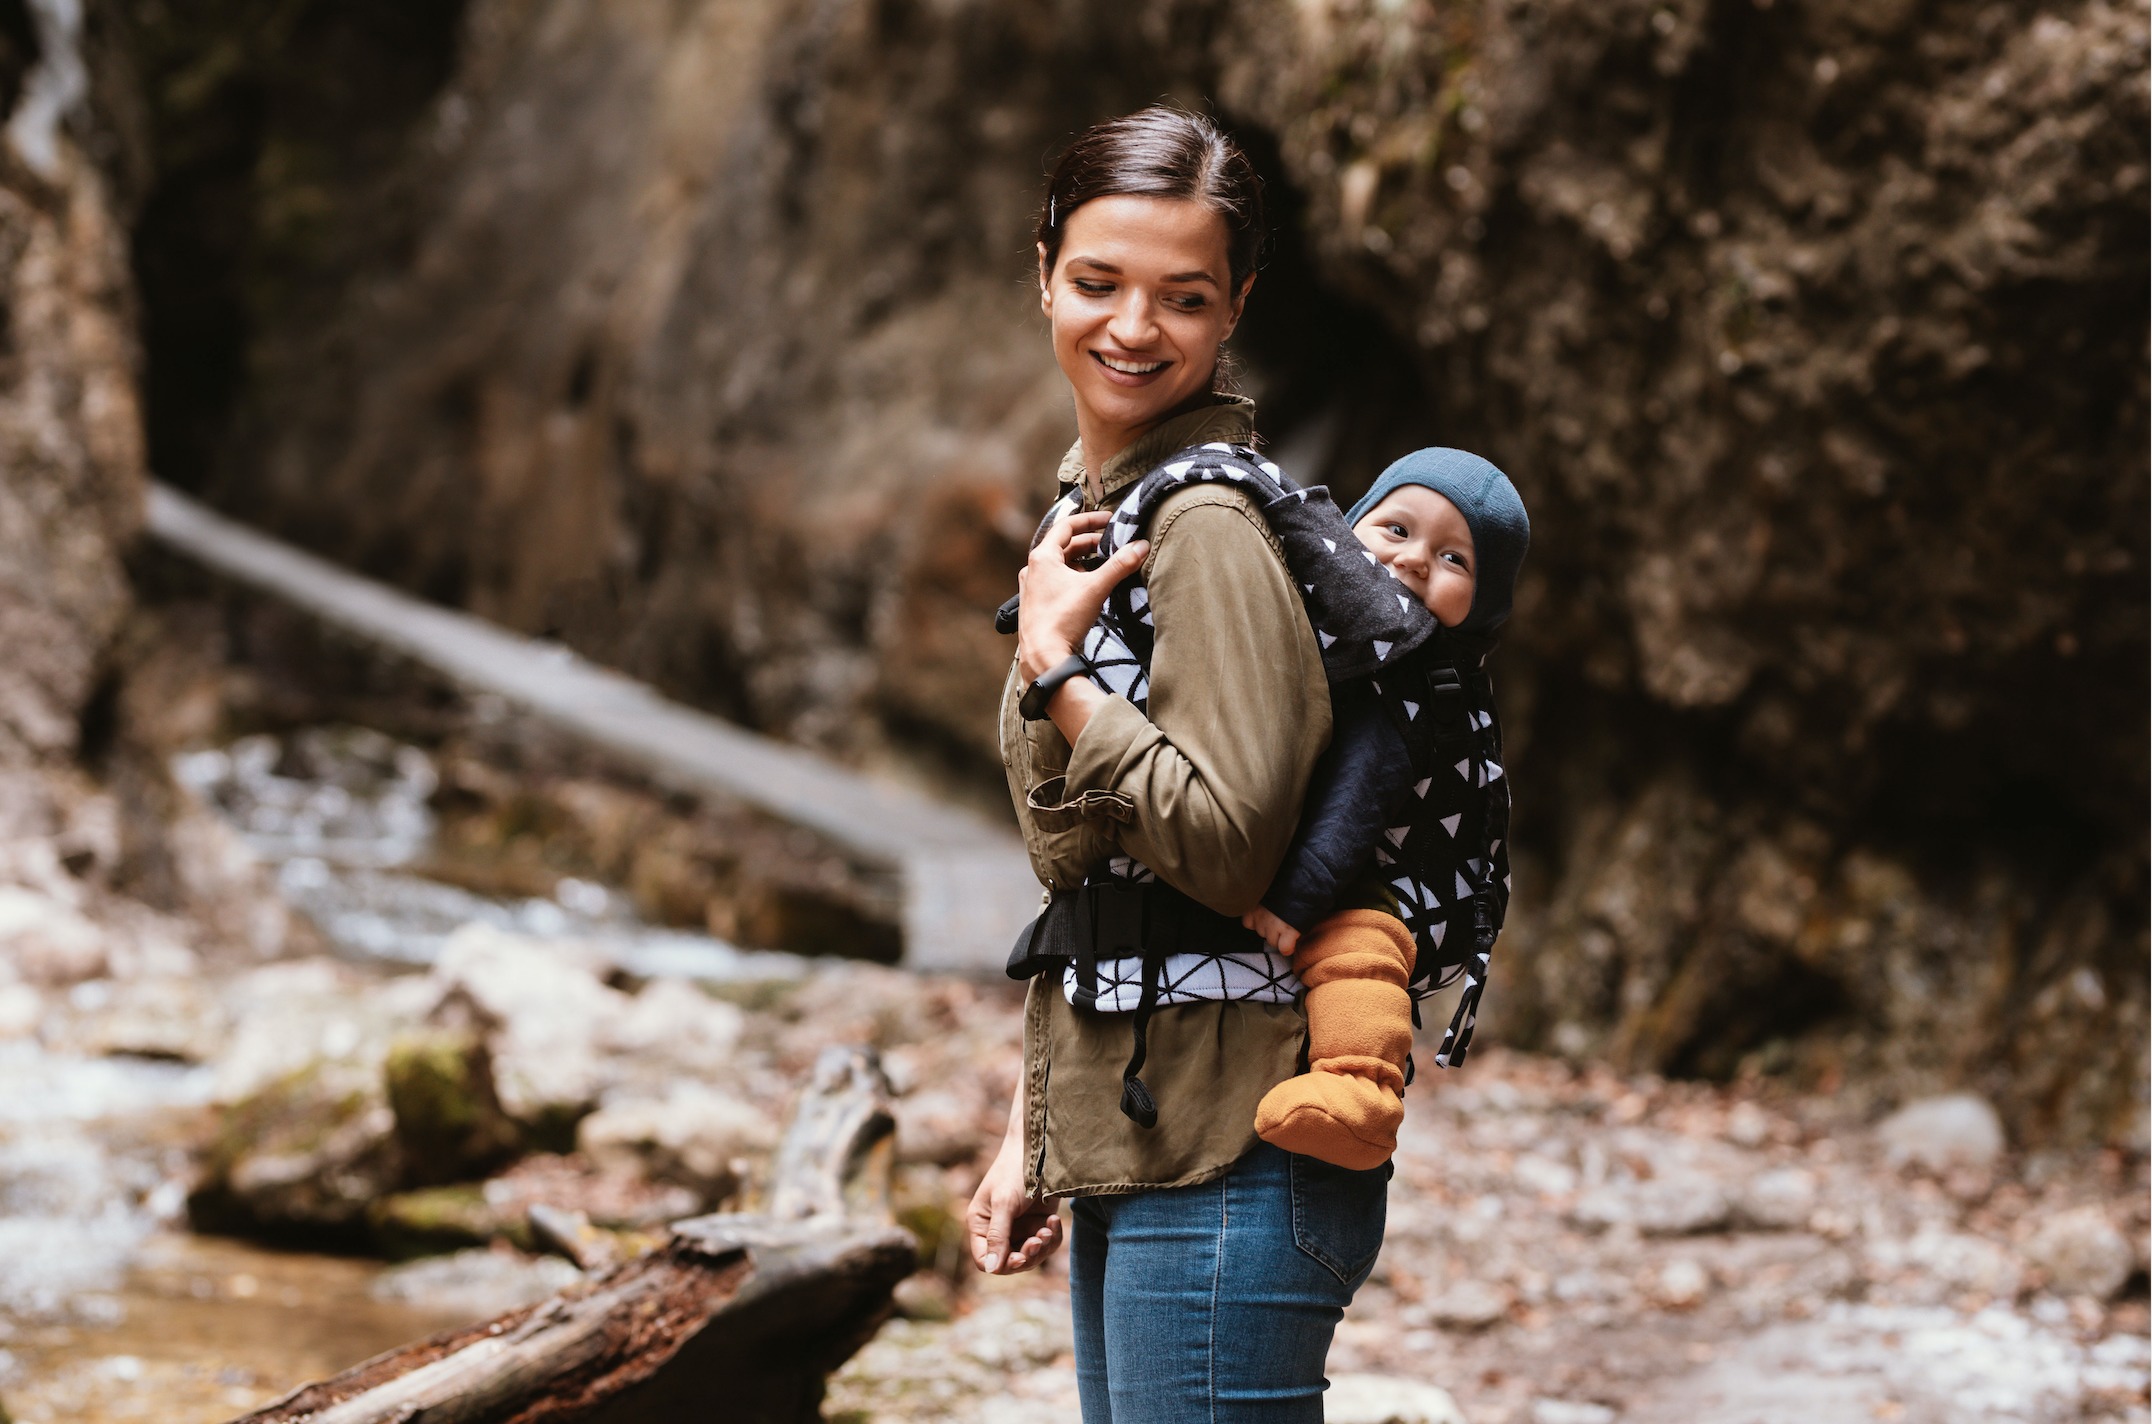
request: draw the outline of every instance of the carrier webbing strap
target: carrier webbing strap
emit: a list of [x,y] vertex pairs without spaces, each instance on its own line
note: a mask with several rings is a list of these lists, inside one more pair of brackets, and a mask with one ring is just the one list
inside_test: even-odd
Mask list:
[[1167,884],[1155,882],[1100,882],[1053,895],[1045,911],[1019,934],[1006,967],[1010,978],[1022,980],[1076,965],[1075,1003],[1092,1008],[1098,996],[1096,963],[1102,958],[1140,957],[1143,977],[1138,1004],[1132,1015],[1133,1052],[1123,1074],[1122,1112],[1145,1129],[1156,1126],[1157,1102],[1139,1075],[1147,1058],[1147,1025],[1157,1006],[1165,958],[1174,953],[1220,955],[1261,950],[1262,940],[1235,920],[1211,910]]

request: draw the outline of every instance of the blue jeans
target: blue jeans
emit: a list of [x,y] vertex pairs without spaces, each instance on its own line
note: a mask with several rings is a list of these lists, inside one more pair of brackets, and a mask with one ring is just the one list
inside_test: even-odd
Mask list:
[[1326,1352],[1344,1308],[1372,1268],[1383,1238],[1389,1166],[1357,1173],[1260,1143],[1220,1179],[1200,1186],[1076,1199],[1069,1263],[1077,1372],[1084,1424],[1321,1424]]

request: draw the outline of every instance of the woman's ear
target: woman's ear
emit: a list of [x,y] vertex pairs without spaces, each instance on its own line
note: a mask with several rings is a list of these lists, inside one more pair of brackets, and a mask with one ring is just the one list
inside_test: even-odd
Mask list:
[[1041,241],[1037,246],[1039,266],[1039,280],[1042,312],[1051,320],[1052,298],[1049,258],[1046,245]]
[[1256,274],[1251,272],[1243,281],[1230,306],[1228,321],[1220,341],[1230,338],[1242,315],[1248,295],[1255,281]]

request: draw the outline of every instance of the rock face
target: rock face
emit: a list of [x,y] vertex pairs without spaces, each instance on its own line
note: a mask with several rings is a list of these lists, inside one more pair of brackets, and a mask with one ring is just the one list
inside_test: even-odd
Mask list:
[[85,719],[131,599],[119,558],[140,519],[143,469],[126,235],[97,168],[35,98],[50,92],[73,53],[41,66],[40,53],[61,48],[67,36],[9,25],[0,43],[0,94],[14,115],[0,149],[0,309],[7,313],[5,344],[0,349],[0,621],[0,779],[0,838],[61,837],[67,813],[84,794],[58,780],[82,748]]
[[[868,759],[898,756],[991,786],[992,702],[1009,647],[987,631],[1070,424],[1025,283],[1040,158],[1083,123],[1167,93],[1220,105],[1269,171],[1282,234],[1239,341],[1287,463],[1348,493],[1394,453],[1427,440],[1481,448],[1519,477],[1539,536],[1501,667],[1518,788],[1518,909],[1490,1033],[1663,1071],[1851,1077],[1895,1097],[1971,1086],[1992,1096],[2019,1137],[2142,1141],[2145,1046],[2145,5],[1550,3],[1063,5],[754,2],[689,6],[476,0],[429,10],[422,62],[386,67],[388,29],[260,47],[191,88],[163,83],[220,42],[212,19],[133,32],[154,133],[139,251],[151,318],[151,433],[171,472],[249,517],[416,589],[567,641],[725,712]],[[245,339],[226,376],[173,395],[156,374],[185,356],[156,335],[194,272],[220,276]],[[403,76],[377,105],[305,80],[337,56]],[[185,217],[219,192],[247,220],[224,230]],[[218,117],[264,91],[250,128]],[[293,214],[340,236],[306,248]]]

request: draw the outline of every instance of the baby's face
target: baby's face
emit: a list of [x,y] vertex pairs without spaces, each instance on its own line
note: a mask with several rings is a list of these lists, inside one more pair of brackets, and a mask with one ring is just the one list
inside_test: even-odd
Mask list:
[[1477,566],[1470,528],[1462,513],[1448,498],[1424,486],[1407,484],[1389,494],[1353,526],[1354,534],[1446,628],[1461,624],[1472,608]]

